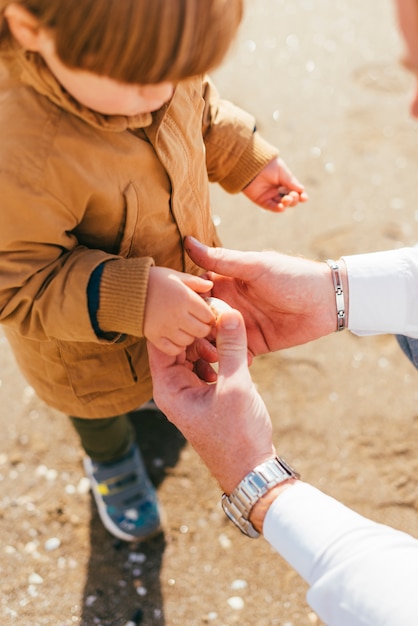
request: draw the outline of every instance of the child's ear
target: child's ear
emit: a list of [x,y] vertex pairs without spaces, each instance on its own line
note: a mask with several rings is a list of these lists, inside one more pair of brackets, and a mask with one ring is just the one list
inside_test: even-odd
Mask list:
[[26,50],[37,52],[39,49],[39,41],[41,29],[39,22],[36,17],[22,6],[16,3],[11,3],[4,9],[4,15],[8,23],[9,29],[16,41]]

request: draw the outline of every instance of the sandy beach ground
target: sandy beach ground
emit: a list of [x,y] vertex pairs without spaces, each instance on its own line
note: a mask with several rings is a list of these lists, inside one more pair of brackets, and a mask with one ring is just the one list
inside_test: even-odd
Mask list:
[[[42,405],[20,376],[4,338],[0,341],[0,623],[5,626],[123,626],[132,618],[146,626],[307,626],[322,623],[305,601],[306,585],[264,541],[244,539],[226,519],[219,506],[220,491],[191,448],[169,424],[133,416],[140,443],[167,514],[166,534],[150,542],[134,547],[116,542],[101,526],[83,476],[80,446],[65,416]],[[259,250],[269,248],[319,259],[411,245],[418,239],[417,164],[418,123],[408,117],[408,99],[413,81],[397,63],[401,52],[390,0],[249,0],[241,34],[223,67],[214,76],[222,94],[255,115],[260,132],[279,147],[283,158],[306,186],[310,202],[278,216],[251,205],[245,197],[228,195],[213,187],[213,212],[226,247]],[[365,515],[418,536],[417,440],[418,428],[418,374],[390,336],[359,338],[346,331],[308,345],[257,358],[251,372],[273,417],[276,447],[301,473],[303,478]]]

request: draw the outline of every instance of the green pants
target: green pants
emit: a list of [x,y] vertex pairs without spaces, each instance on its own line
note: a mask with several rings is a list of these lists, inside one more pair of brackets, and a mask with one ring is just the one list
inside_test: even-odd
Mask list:
[[98,419],[87,419],[69,416],[80,438],[82,446],[86,453],[92,460],[100,462],[109,462],[124,456],[135,439],[134,429],[127,415],[124,414],[113,417]]

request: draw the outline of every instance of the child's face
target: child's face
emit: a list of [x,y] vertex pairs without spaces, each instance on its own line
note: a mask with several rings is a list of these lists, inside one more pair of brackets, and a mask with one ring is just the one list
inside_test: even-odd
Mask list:
[[150,85],[138,85],[122,83],[110,78],[87,71],[72,69],[62,63],[56,53],[53,39],[45,32],[41,37],[39,44],[39,52],[51,71],[62,86],[81,104],[102,114],[132,116],[143,113],[148,113],[159,109],[171,98],[174,88],[172,83],[166,82]]

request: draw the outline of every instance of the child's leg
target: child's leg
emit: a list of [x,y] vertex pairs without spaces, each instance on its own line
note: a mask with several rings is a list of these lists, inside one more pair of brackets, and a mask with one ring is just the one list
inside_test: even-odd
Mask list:
[[100,462],[110,462],[123,456],[127,453],[135,439],[133,427],[127,415],[123,414],[118,416],[99,419],[86,419],[69,416],[80,438],[83,449],[92,460]]

